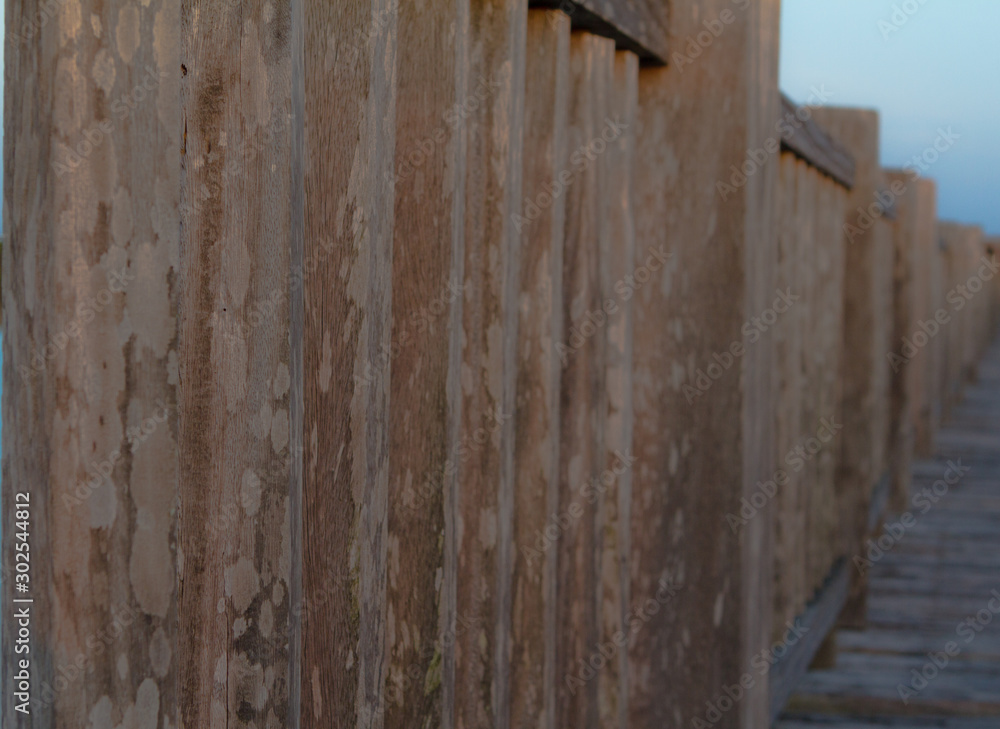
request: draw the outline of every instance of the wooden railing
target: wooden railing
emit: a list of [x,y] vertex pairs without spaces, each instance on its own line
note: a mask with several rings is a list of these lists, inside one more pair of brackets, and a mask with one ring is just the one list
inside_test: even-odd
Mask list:
[[[853,561],[888,508],[900,508],[912,440],[923,455],[998,317],[1000,293],[979,294],[896,372],[888,357],[974,272],[982,235],[935,226],[933,185],[907,177],[901,194],[878,166],[877,116],[867,111],[797,108],[777,92],[777,0],[577,0],[531,8],[522,0],[356,0],[245,4],[238,22],[219,4],[164,0],[128,5],[81,0],[60,20],[38,24],[26,4],[9,5],[8,27],[26,29],[8,46],[4,245],[4,687],[12,687],[15,493],[30,493],[33,619],[29,689],[33,726],[140,725],[342,727],[766,727],[838,621],[855,626],[864,618],[865,580]],[[19,716],[6,690],[4,725]],[[64,669],[79,656],[91,670]]]

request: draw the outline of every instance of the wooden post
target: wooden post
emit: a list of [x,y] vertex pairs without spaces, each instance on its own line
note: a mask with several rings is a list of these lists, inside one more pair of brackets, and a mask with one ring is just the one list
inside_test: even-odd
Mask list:
[[916,310],[917,246],[919,242],[918,226],[922,223],[919,207],[919,192],[912,173],[888,170],[885,175],[896,207],[896,219],[892,224],[894,248],[893,288],[894,312],[892,335],[886,356],[892,372],[891,383],[889,463],[891,480],[889,501],[890,509],[897,513],[905,512],[909,498],[914,441],[912,408],[916,399],[916,371],[911,359],[920,355],[905,348],[904,342],[912,337],[917,323]]
[[559,405],[561,364],[557,345],[562,342],[562,289],[566,194],[555,186],[569,162],[567,131],[570,78],[570,20],[559,10],[530,10],[528,15],[525,101],[523,211],[515,226],[521,235],[521,257],[515,468],[514,558],[511,675],[511,726],[519,729],[538,726],[555,727],[556,677],[556,582],[558,529],[560,424]]
[[[83,1],[61,9],[57,20],[37,26],[37,3],[11,3],[6,14],[9,29],[30,29],[7,44],[6,63],[4,214],[4,443],[3,452],[4,516],[3,725],[72,727],[121,722],[126,715],[144,726],[177,725],[178,660],[177,608],[178,386],[177,373],[180,155],[182,132],[179,98],[179,5],[169,0],[140,6]],[[12,695],[20,659],[29,660],[30,700]],[[30,624],[26,655],[16,647],[25,610]],[[28,550],[30,570],[16,572],[15,549]]]
[[[786,484],[777,489],[773,519],[775,572],[773,633],[800,612],[798,598],[803,591],[805,560],[804,537],[805,508],[802,499],[804,492],[798,471],[792,471]],[[774,328],[776,373],[775,390],[775,459],[780,467],[785,456],[796,444],[801,432],[801,401],[804,391],[801,366],[802,330],[806,322],[799,309],[792,309]],[[799,167],[807,165],[790,153],[782,153],[780,159],[776,219],[777,254],[776,259],[777,285],[778,289],[799,285],[801,257],[800,246],[802,239],[798,230],[797,179]]]
[[942,379],[942,422],[948,422],[965,383],[968,342],[968,310],[959,289],[965,282],[970,272],[969,254],[969,227],[957,223],[942,222],[937,225],[941,241],[943,260],[943,276],[942,297],[938,311],[943,314],[939,320],[940,331],[936,338],[941,340],[943,366]]
[[514,436],[520,235],[514,223],[522,211],[523,139],[527,3],[523,0],[477,0],[471,4],[465,63],[467,97],[483,84],[491,89],[481,104],[470,104],[467,119],[467,154],[463,180],[465,200],[464,231],[464,280],[459,377],[462,398],[459,437],[458,489],[456,499],[456,574],[456,597],[455,620],[466,626],[455,638],[455,729],[507,726],[510,712],[507,666],[510,652],[511,581],[513,572]]
[[602,304],[608,316],[606,389],[607,395],[607,417],[605,432],[606,459],[600,484],[606,487],[603,523],[597,524],[601,534],[601,601],[599,611],[599,653],[608,658],[599,678],[598,717],[600,727],[626,727],[628,720],[628,685],[627,638],[629,627],[630,538],[632,471],[622,461],[631,456],[634,412],[632,359],[634,286],[640,282],[632,278],[635,244],[633,185],[636,113],[638,89],[639,59],[632,51],[618,51],[615,56],[607,119],[622,126],[622,133],[609,144],[607,177],[609,252]]
[[586,669],[598,646],[598,618],[601,602],[601,541],[606,490],[600,479],[605,468],[606,362],[608,313],[604,308],[604,295],[608,288],[609,233],[608,202],[608,146],[612,132],[607,121],[614,68],[614,42],[588,33],[573,34],[570,47],[569,141],[571,178],[567,188],[566,235],[563,262],[562,342],[558,348],[562,359],[560,433],[560,524],[557,594],[557,725],[592,726],[597,716],[597,685],[581,686],[593,678],[594,668]]
[[[226,8],[195,2],[198,23],[185,23],[179,66],[184,121],[180,275],[178,279],[180,328],[178,344],[180,485],[178,641],[181,698],[179,721],[188,726],[206,725],[225,717],[257,722],[287,721],[295,698],[289,689],[291,586],[290,417],[289,286],[291,209],[291,47],[283,32],[291,21],[290,11],[267,15],[261,5],[247,11],[243,24],[232,24]],[[162,189],[143,198],[162,206]]]
[[397,15],[395,0],[357,0],[334,4],[309,0],[298,6],[291,32],[297,55],[294,60],[293,114],[302,123],[295,129],[301,174],[295,176],[292,271],[303,274],[292,304],[293,393],[293,446],[301,448],[301,505],[292,526],[292,565],[301,564],[301,581],[293,576],[293,595],[301,613],[301,674],[293,678],[291,690],[301,696],[301,727],[382,725],[384,712],[388,469],[388,405],[391,363],[391,307]]
[[392,338],[390,350],[389,489],[388,511],[385,728],[404,729],[415,726],[452,726],[455,691],[455,639],[470,626],[455,621],[456,520],[454,514],[460,453],[457,433],[461,396],[458,378],[459,330],[463,296],[464,187],[455,181],[464,168],[465,108],[492,93],[484,84],[467,96],[464,70],[469,0],[435,0],[429,4],[399,3],[394,191],[395,196],[392,280]]
[[[629,727],[688,726],[716,706],[725,686],[736,684],[751,667],[752,656],[766,647],[772,626],[770,508],[764,508],[735,535],[725,520],[774,473],[770,334],[754,329],[750,317],[758,317],[775,302],[774,250],[770,227],[779,142],[777,80],[777,2],[759,2],[737,11],[728,1],[697,2],[698,12],[673,13],[671,20],[672,67],[641,69],[636,140],[636,265],[655,269],[649,282],[636,292],[634,345],[635,419],[631,546],[631,604],[637,627],[629,651]],[[754,686],[715,726],[756,727],[769,723],[767,678],[753,672]],[[694,59],[686,55],[705,19],[721,18],[731,21],[724,33]],[[741,180],[734,172],[744,166],[753,173]],[[771,156],[762,166],[748,154]]]
[[[919,179],[912,182],[916,189],[916,201],[913,205],[914,214],[918,217],[915,226],[915,270],[914,283],[915,295],[914,330],[906,336],[916,337],[921,325],[931,320],[939,303],[933,285],[938,267],[937,232],[937,202],[936,185],[932,180]],[[910,365],[913,370],[913,384],[914,452],[917,457],[928,458],[932,452],[934,435],[937,427],[938,407],[934,392],[938,366],[937,349],[923,332],[924,346]]]
[[[892,243],[884,216],[886,207],[876,196],[885,186],[879,162],[879,120],[876,111],[820,107],[811,110],[816,121],[850,150],[856,162],[856,180],[845,210],[843,227],[846,237],[842,376],[843,388],[842,409],[843,425],[838,482],[840,496],[841,554],[854,555],[868,534],[869,513],[875,488],[883,474],[888,433],[888,366],[886,355],[889,347],[892,270]],[[864,623],[867,588],[867,577],[853,571],[851,593],[841,618],[842,624],[861,627]]]

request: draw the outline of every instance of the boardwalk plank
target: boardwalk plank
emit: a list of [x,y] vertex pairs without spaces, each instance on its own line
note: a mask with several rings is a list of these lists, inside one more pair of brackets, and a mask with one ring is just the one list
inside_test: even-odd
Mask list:
[[[877,727],[972,729],[1000,726],[1000,548],[1000,412],[1000,344],[994,343],[979,368],[979,379],[966,390],[966,400],[952,408],[953,420],[940,431],[934,458],[914,462],[908,507],[914,521],[878,555],[869,567],[870,587],[865,630],[842,630],[837,637],[839,652],[834,668],[809,672],[801,681],[776,729],[834,726],[840,729],[873,729]],[[920,494],[948,475],[949,462],[959,459],[971,469],[944,492],[939,483],[937,501],[920,500]],[[911,692],[904,703],[900,686]]]

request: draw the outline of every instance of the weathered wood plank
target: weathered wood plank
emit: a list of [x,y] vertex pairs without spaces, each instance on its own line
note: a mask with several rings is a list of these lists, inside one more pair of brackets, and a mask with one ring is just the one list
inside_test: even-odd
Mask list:
[[912,335],[918,324],[916,316],[917,303],[916,292],[917,261],[920,225],[922,221],[919,209],[919,194],[912,173],[900,171],[886,170],[886,176],[891,195],[896,201],[898,215],[892,226],[894,246],[894,267],[893,271],[894,299],[893,331],[887,356],[892,371],[890,395],[891,399],[889,463],[891,477],[889,507],[897,513],[905,508],[910,484],[914,442],[912,409],[916,401],[917,372],[912,362],[890,355],[901,352],[904,340]]
[[803,638],[789,642],[786,653],[778,659],[770,669],[770,699],[771,721],[775,720],[781,712],[828,634],[835,628],[838,616],[845,603],[850,582],[849,571],[852,567],[845,559],[836,564],[816,597],[796,620],[795,625],[797,629],[805,629]]
[[[736,535],[726,526],[726,514],[739,514],[742,497],[750,497],[775,470],[770,418],[772,359],[770,339],[747,322],[771,306],[775,298],[773,238],[770,229],[774,165],[768,165],[732,196],[712,191],[745,161],[748,148],[759,149],[773,131],[778,110],[776,42],[777,3],[751,4],[712,45],[711,53],[680,69],[644,67],[640,72],[636,143],[636,267],[653,268],[649,283],[638,289],[634,300],[634,454],[630,586],[634,631],[629,648],[629,727],[689,726],[726,687],[738,682],[754,655],[767,645],[771,627],[771,524],[769,508],[758,514]],[[764,726],[769,710],[767,688],[758,686],[718,726]],[[699,4],[699,14],[674,13],[670,38],[680,40],[704,30],[700,18],[716,16],[732,4],[714,0]]]
[[781,146],[848,189],[853,188],[856,171],[854,158],[849,150],[813,119],[808,109],[798,107],[786,96],[782,93],[781,100],[780,119],[787,123],[781,127],[791,132],[782,135]]
[[[856,180],[843,216],[846,241],[843,338],[844,359],[842,373],[842,410],[843,422],[839,474],[841,554],[852,553],[866,536],[872,492],[883,472],[888,438],[888,362],[891,302],[892,246],[889,230],[877,206],[876,192],[884,187],[879,159],[878,113],[869,110],[818,107],[811,109],[814,119],[848,148],[856,162]],[[843,619],[845,625],[860,624],[864,617],[864,578],[855,573],[855,580]]]
[[574,33],[570,47],[569,144],[570,150],[563,271],[561,374],[559,515],[565,515],[558,542],[557,622],[557,725],[592,726],[597,718],[597,685],[583,685],[594,678],[595,670],[589,665],[599,646],[599,617],[602,600],[601,581],[601,548],[606,489],[601,479],[605,468],[606,388],[606,359],[609,315],[604,306],[604,296],[609,287],[608,268],[610,249],[608,203],[609,145],[617,137],[608,122],[615,49],[612,41],[587,33]]
[[487,86],[478,87],[472,97],[466,97],[464,64],[468,14],[468,0],[434,0],[428,3],[400,2],[398,23],[394,229],[392,276],[392,326],[390,382],[387,611],[386,638],[387,662],[385,727],[451,726],[454,700],[454,637],[469,626],[455,621],[455,506],[459,450],[457,431],[461,400],[458,378],[459,330],[463,285],[464,187],[456,182],[464,169],[464,104],[490,92]]
[[[747,349],[742,369],[741,428],[742,454],[741,499],[749,499],[758,491],[760,480],[774,476],[777,466],[774,453],[775,431],[773,416],[775,362],[772,333],[765,331],[759,343],[748,332],[747,321],[773,308],[777,291],[775,271],[776,250],[774,217],[777,189],[777,164],[765,165],[747,180],[742,247],[737,259],[742,261],[745,276],[744,323],[739,330]],[[745,6],[746,22],[742,64],[747,72],[740,85],[745,96],[746,112],[745,147],[737,156],[743,160],[746,150],[768,149],[781,101],[778,88],[780,1],[764,0]],[[743,580],[738,593],[741,654],[739,661],[744,673],[770,642],[773,623],[773,504],[769,501],[745,527],[739,547],[739,571]],[[743,728],[765,725],[769,714],[768,678],[761,677],[756,691],[747,692],[732,723]],[[731,507],[719,501],[714,506],[718,509]],[[718,607],[714,607],[713,620],[718,624]],[[716,600],[725,599],[724,590],[717,593]],[[712,477],[709,469],[698,476]],[[733,97],[727,96],[723,104],[727,105]]]
[[552,186],[569,164],[568,117],[570,74],[570,19],[558,10],[530,10],[528,15],[525,102],[523,196],[527,203],[518,224],[522,250],[520,282],[515,468],[514,557],[511,674],[511,726],[520,729],[539,726],[555,726],[556,674],[556,563],[557,549],[552,539],[558,527],[560,422],[559,412],[561,362],[555,345],[562,341],[562,288],[566,195]]
[[[911,224],[913,228],[913,318],[911,330],[904,335],[911,340],[918,330],[919,324],[933,317],[938,304],[934,301],[931,286],[932,269],[936,258],[937,188],[932,180],[912,179],[912,175],[904,181],[911,199],[909,206],[915,219]],[[925,346],[906,364],[912,372],[912,387],[911,416],[913,423],[913,450],[915,456],[925,458],[931,454],[932,443],[936,427],[933,412],[932,384],[935,378],[934,350]],[[898,337],[893,344],[902,347]]]
[[586,31],[613,39],[619,48],[631,51],[644,61],[660,64],[667,64],[670,41],[668,32],[669,14],[667,5],[657,0],[556,0],[529,0],[533,7],[557,8],[569,15],[574,30]]
[[[879,726],[963,726],[949,716],[988,716],[993,723],[1000,714],[1000,623],[995,619],[1000,603],[996,589],[996,543],[1000,536],[1000,504],[995,499],[995,461],[990,455],[1000,453],[1000,441],[980,456],[962,458],[963,464],[972,468],[927,510],[915,508],[916,520],[881,556],[874,555],[867,606],[867,630],[838,633],[839,657],[833,668],[811,671],[800,684],[779,727],[817,726],[854,727],[858,716],[877,717]],[[983,379],[970,387],[964,406],[955,408],[955,420],[942,431],[942,436],[959,438],[996,433],[1000,400],[995,395],[1000,379],[1000,346],[994,342],[981,369]],[[919,464],[914,470],[913,493],[918,494],[932,480],[942,477],[950,458],[939,455],[939,460]],[[995,414],[991,420],[980,419],[976,412],[988,408]],[[976,409],[963,407],[975,401]]]
[[298,124],[296,178],[292,272],[302,274],[293,309],[292,345],[296,358],[292,381],[302,388],[293,401],[294,446],[302,446],[300,555],[293,546],[293,564],[301,558],[301,595],[294,595],[301,618],[301,687],[292,686],[301,693],[301,727],[383,726],[384,714],[387,542],[389,353],[391,342],[394,141],[395,124],[397,8],[394,0],[352,0],[343,3],[305,2],[295,10],[293,37],[298,38],[294,113]]
[[[776,371],[775,412],[775,460],[787,475],[787,482],[776,487],[774,522],[775,600],[772,636],[804,608],[806,596],[806,488],[800,472],[789,467],[785,460],[802,438],[802,400],[807,392],[801,367],[804,329],[810,324],[804,307],[793,307],[777,323],[774,329]],[[804,290],[800,268],[810,259],[802,251],[807,239],[801,235],[799,220],[801,212],[797,193],[800,168],[807,164],[788,152],[780,156],[778,204],[776,212],[777,230],[777,287],[782,290],[789,289]]]
[[184,557],[179,575],[178,656],[182,696],[180,721],[194,727],[220,721],[286,722],[293,697],[289,696],[290,545],[289,352],[289,288],[291,204],[291,84],[290,7],[267,13],[262,2],[246,5],[238,24],[226,8],[199,2],[184,6],[182,105],[184,128],[180,277],[179,398],[181,463],[179,544]]
[[[37,24],[37,3],[13,2],[6,8],[11,30],[31,29],[6,45],[3,308],[4,354],[3,502],[4,512],[3,725],[72,727],[122,722],[126,715],[147,725],[177,724],[177,683],[176,512],[178,481],[176,360],[180,153],[178,2],[156,0],[141,7],[83,1],[61,11],[60,22]],[[30,718],[15,711],[14,678],[19,658],[30,658]],[[15,547],[30,544],[28,592],[15,592]],[[14,613],[28,607],[31,623],[27,656],[14,648],[20,624]],[[17,510],[28,510],[27,542],[16,539]]]
[[622,124],[624,131],[609,147],[607,177],[609,251],[602,298],[608,312],[606,389],[607,395],[607,418],[605,430],[606,472],[611,474],[601,482],[608,487],[604,500],[601,553],[601,590],[603,595],[599,616],[599,641],[605,651],[611,654],[599,676],[598,723],[601,727],[627,727],[627,642],[629,600],[629,568],[632,472],[630,468],[621,468],[623,457],[632,453],[633,403],[632,349],[633,345],[633,294],[629,284],[635,253],[634,204],[633,200],[634,136],[638,89],[639,58],[629,50],[615,53],[614,72],[609,93],[608,118]]
[[510,650],[511,581],[513,570],[512,520],[514,505],[514,423],[520,252],[520,234],[514,224],[522,206],[523,138],[527,5],[525,0],[479,0],[471,3],[466,61],[466,95],[485,82],[492,90],[481,103],[468,105],[466,175],[456,183],[465,186],[464,281],[459,379],[462,399],[459,441],[462,454],[459,460],[456,508],[456,620],[469,627],[455,634],[455,729],[508,726],[510,707],[507,670]]

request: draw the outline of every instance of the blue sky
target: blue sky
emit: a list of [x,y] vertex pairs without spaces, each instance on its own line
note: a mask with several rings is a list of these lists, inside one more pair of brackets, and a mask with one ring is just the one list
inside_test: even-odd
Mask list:
[[1000,24],[1000,1],[988,0],[783,0],[781,87],[794,101],[809,102],[813,87],[826,86],[832,105],[872,107],[881,111],[882,165],[900,167],[935,143],[941,127],[960,136],[925,174],[938,182],[940,218],[981,225],[991,234],[1000,235],[1000,44],[996,38]]

